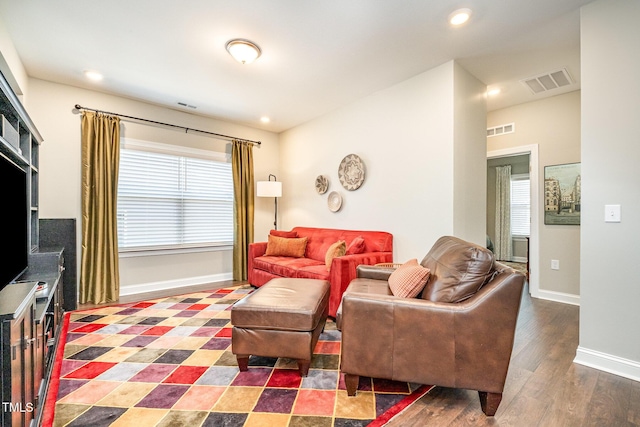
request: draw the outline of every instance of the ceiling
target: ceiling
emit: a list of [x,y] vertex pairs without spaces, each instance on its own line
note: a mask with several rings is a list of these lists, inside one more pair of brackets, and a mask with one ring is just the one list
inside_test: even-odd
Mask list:
[[[0,16],[30,77],[110,93],[197,114],[279,132],[298,125],[454,59],[486,85],[502,89],[500,94],[486,99],[489,111],[579,89],[580,75],[579,38],[579,8],[593,0],[270,0],[213,1],[209,0],[113,0],[106,2],[79,0],[0,0]],[[536,96],[519,80],[566,67],[575,83]],[[260,46],[263,55],[252,64],[242,65],[229,56],[224,45],[232,38],[247,38]],[[451,11],[466,6],[474,11],[469,22],[455,29],[446,22]],[[97,70],[105,76],[98,84],[85,79],[84,70]],[[268,123],[259,122],[264,115],[272,120]]]

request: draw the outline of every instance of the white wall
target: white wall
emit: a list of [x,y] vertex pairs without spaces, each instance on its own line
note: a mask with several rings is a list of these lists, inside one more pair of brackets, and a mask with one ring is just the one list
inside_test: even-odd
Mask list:
[[[640,289],[637,271],[637,251],[640,234],[640,175],[638,164],[640,157],[640,84],[638,78],[640,74],[640,3],[636,0],[601,0],[583,7],[581,14],[582,120],[582,173],[583,207],[581,234],[581,297],[579,349],[575,361],[640,381],[640,341],[637,329],[640,324]],[[604,223],[604,208],[606,204],[621,204],[621,223]]]
[[[350,105],[281,134],[281,164],[283,187],[283,230],[299,225],[337,228],[388,231],[394,235],[394,259],[399,262],[412,258],[422,259],[437,238],[446,234],[454,234],[454,190],[464,191],[463,179],[456,187],[454,172],[454,87],[458,104],[475,96],[463,91],[478,88],[478,84],[458,85],[454,83],[455,63],[452,61],[364,98]],[[350,153],[359,155],[365,163],[366,173],[364,184],[356,191],[345,191],[338,179],[338,167],[342,159]],[[469,134],[460,130],[458,140],[462,145],[479,140],[481,155],[477,159],[481,176],[476,182],[483,186],[485,163],[484,114],[481,114],[481,138],[468,138]],[[335,190],[343,196],[343,208],[335,214],[327,208],[327,195]],[[330,182],[329,191],[323,195],[316,194],[314,183],[317,175],[326,175]],[[481,236],[484,244],[484,215],[463,234],[470,236]],[[460,80],[473,82],[460,68]],[[473,170],[472,159],[459,161]],[[469,111],[480,112],[475,103]]]
[[486,177],[487,173],[486,162],[478,160],[486,157],[486,101],[485,96],[486,86],[462,67],[456,63],[454,70],[454,181],[454,227],[453,234],[459,237],[484,246],[486,242]]
[[[539,166],[538,174],[540,181],[538,188],[539,208],[543,207],[544,193],[544,166],[580,162],[580,90],[491,112],[487,116],[487,128],[515,122],[515,133],[487,138],[488,151],[492,151],[529,145],[538,145]],[[580,226],[544,225],[544,215],[540,213],[538,227],[539,231],[540,271],[532,274],[539,274],[539,295],[545,298],[578,303],[580,292]],[[551,270],[550,266],[552,258],[560,261],[560,270]]]
[[[254,148],[254,165],[257,179],[265,178],[272,171],[278,172],[277,168],[279,152],[277,134],[220,121],[102,93],[34,79],[29,79],[29,98],[26,107],[44,139],[40,152],[40,218],[76,218],[79,229],[81,224],[81,168],[80,115],[72,112],[74,105],[79,104],[83,106],[245,138],[262,141],[262,145]],[[120,259],[121,295],[152,290],[231,279],[232,261],[231,249],[224,250],[175,255],[158,255]],[[229,141],[123,121],[122,136],[136,139],[166,143],[230,153]],[[273,202],[256,198],[256,229],[262,231],[269,228],[273,213]],[[76,240],[81,241],[80,229]]]

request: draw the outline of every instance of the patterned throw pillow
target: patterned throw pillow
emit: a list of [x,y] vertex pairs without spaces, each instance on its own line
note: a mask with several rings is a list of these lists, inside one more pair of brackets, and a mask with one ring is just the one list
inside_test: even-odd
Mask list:
[[422,291],[426,284],[430,274],[430,270],[420,265],[416,259],[412,259],[399,267],[391,274],[388,280],[390,288],[394,296],[405,298],[412,298],[417,296]]
[[331,264],[334,258],[337,257],[344,256],[346,251],[346,242],[343,240],[339,240],[330,246],[327,251],[325,257],[325,263],[328,271],[330,270]]
[[348,255],[359,254],[364,253],[366,248],[365,245],[365,241],[363,237],[359,236],[358,236],[350,243],[346,250],[346,254]]
[[304,257],[307,243],[307,237],[299,238],[286,238],[269,235],[265,255],[270,256],[282,256],[295,257],[299,258]]

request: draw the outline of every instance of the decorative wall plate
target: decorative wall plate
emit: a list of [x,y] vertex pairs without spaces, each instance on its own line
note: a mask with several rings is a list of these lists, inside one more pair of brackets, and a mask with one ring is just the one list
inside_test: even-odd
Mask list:
[[335,191],[333,191],[329,194],[328,199],[328,206],[330,210],[330,211],[335,212],[339,211],[341,207],[342,203],[342,198],[340,194]]
[[318,194],[324,194],[328,190],[329,182],[327,177],[323,175],[320,175],[316,178],[315,183],[315,187]]
[[358,189],[363,183],[365,176],[365,171],[364,164],[360,158],[360,157],[354,154],[349,154],[341,161],[338,171],[340,182],[344,188],[350,191]]

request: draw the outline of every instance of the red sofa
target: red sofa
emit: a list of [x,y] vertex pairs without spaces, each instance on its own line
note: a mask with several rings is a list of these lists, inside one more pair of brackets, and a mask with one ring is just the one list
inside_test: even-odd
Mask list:
[[[361,264],[372,265],[379,263],[393,262],[393,237],[390,233],[378,231],[365,231],[319,228],[295,227],[290,231],[297,233],[297,237],[307,237],[307,243],[304,257],[299,258],[280,256],[265,256],[268,242],[258,242],[249,244],[248,261],[248,280],[250,284],[259,287],[276,277],[305,278],[327,280],[331,285],[329,305],[329,316],[335,317],[343,294],[352,279],[356,278],[356,267]],[[363,252],[355,254],[347,254],[333,259],[329,271],[326,267],[325,262],[326,252],[331,245],[340,240],[344,240],[348,249],[352,241],[360,236],[364,241]]]

